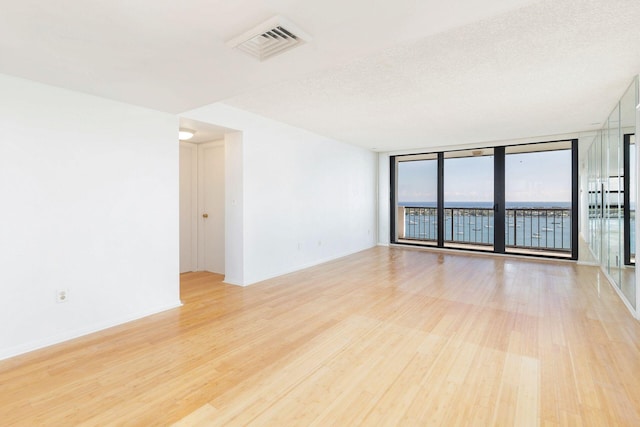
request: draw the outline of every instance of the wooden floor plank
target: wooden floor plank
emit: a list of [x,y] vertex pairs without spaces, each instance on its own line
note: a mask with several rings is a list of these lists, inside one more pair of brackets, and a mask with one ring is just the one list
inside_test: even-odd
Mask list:
[[640,324],[632,317],[597,268],[561,262],[378,247],[342,259],[243,288],[224,284],[222,275],[200,272],[181,275],[182,307],[18,357],[0,362],[0,426],[217,425],[455,425],[640,425]]

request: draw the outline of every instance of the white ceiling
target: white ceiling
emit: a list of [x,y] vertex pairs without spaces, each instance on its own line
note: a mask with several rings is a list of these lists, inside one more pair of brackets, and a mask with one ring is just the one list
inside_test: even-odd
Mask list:
[[[62,0],[54,2],[25,0],[3,1],[0,17],[0,72],[176,114],[219,101],[334,138],[378,150],[394,150],[501,140],[575,132],[598,128],[640,68],[640,2],[636,0],[449,0],[323,0],[183,0],[179,2],[160,0]],[[277,14],[284,15],[313,37],[311,42],[262,63],[225,45],[226,41]]]

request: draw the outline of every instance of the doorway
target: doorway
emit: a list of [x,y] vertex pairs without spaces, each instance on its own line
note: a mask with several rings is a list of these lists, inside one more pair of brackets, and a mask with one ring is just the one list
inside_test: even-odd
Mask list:
[[225,159],[224,150],[224,140],[202,143],[180,142],[180,273],[195,271],[207,271],[221,274],[225,274],[225,217],[224,170]]

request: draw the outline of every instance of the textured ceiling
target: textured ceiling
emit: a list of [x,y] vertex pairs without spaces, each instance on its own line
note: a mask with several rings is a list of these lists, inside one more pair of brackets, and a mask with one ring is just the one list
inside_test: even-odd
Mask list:
[[[564,0],[542,1],[520,0],[437,0],[347,0],[183,0],[177,3],[164,0],[62,0],[54,2],[25,0],[3,3],[0,18],[0,72],[176,114],[219,101],[348,142],[380,150],[395,150],[546,135],[594,129],[604,120],[634,74],[640,73],[640,3],[636,0]],[[310,43],[262,63],[224,45],[226,41],[276,14],[284,15],[314,37]]]
[[229,99],[225,103],[339,139],[382,151],[502,140],[576,132],[599,128],[640,67],[640,1],[574,1],[556,0],[539,3],[416,41],[403,43],[362,59],[297,80],[285,82]]

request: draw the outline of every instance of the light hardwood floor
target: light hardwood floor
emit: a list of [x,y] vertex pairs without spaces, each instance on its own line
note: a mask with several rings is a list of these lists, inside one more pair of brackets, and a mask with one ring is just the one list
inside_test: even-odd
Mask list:
[[323,265],[243,288],[222,284],[220,276],[202,272],[182,275],[183,307],[19,357],[0,362],[0,426],[141,425],[211,426],[215,425],[332,426],[377,425],[427,426],[448,425],[547,425],[640,426],[640,324],[632,318],[596,267],[560,262],[440,253],[407,249],[378,247]]

